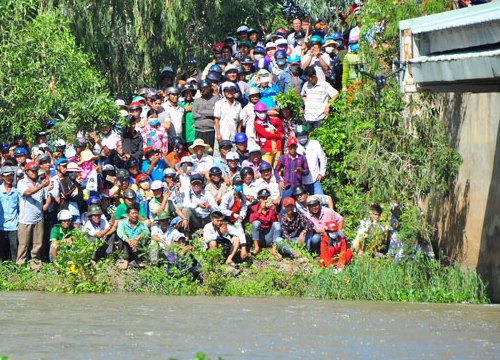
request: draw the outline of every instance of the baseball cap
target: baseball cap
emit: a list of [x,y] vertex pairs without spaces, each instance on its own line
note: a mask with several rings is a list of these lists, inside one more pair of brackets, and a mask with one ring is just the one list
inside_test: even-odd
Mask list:
[[284,199],[283,203],[283,207],[285,207],[289,205],[291,205],[295,206],[296,202],[295,201],[292,197],[288,197]]

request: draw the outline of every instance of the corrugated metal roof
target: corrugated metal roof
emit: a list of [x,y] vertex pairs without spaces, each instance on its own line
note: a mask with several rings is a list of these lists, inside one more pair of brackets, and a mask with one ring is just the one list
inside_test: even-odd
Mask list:
[[484,57],[489,57],[500,56],[500,49],[496,49],[496,50],[477,52],[464,53],[444,55],[430,56],[423,56],[409,60],[410,63],[422,63],[432,61],[439,61],[460,60],[473,58]]
[[481,81],[485,79],[492,81],[496,81],[500,87],[500,49],[488,51],[434,56],[429,57],[425,56],[410,60],[413,79],[418,83],[445,82]]
[[400,30],[411,29],[412,33],[415,34],[442,30],[447,29],[472,25],[474,24],[500,20],[500,1],[496,1],[490,3],[441,13],[402,21],[399,22],[399,26]]

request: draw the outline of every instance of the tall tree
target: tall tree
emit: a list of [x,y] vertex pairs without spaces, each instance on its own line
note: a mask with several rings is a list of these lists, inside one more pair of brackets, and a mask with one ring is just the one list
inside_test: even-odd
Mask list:
[[226,1],[218,0],[102,0],[98,1],[78,0],[48,0],[42,2],[41,9],[56,8],[70,21],[70,26],[78,42],[85,50],[94,54],[99,67],[107,77],[112,91],[125,95],[144,85],[154,85],[159,71],[165,65],[181,66],[188,56],[193,54],[200,64],[206,61],[211,45],[224,39],[227,34],[233,34],[239,25],[260,26],[269,30],[277,18],[282,19],[282,5],[271,0],[257,0],[253,1],[241,0]]
[[[11,8],[19,21],[7,30],[0,45],[0,61],[3,65],[0,74],[0,106],[1,130],[0,137],[11,138],[11,134],[21,132],[31,136],[46,127],[46,123],[52,119],[56,119],[55,131],[66,134],[68,138],[73,138],[77,128],[94,128],[99,120],[109,120],[117,114],[117,109],[107,91],[103,77],[92,65],[92,58],[79,49],[65,20],[55,12],[51,11],[37,15],[30,14],[31,20],[21,8]],[[6,24],[2,21],[2,27]]]

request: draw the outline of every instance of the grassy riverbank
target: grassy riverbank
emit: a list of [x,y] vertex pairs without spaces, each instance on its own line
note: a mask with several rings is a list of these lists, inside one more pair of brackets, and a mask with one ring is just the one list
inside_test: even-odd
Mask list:
[[63,263],[44,265],[39,273],[31,272],[28,267],[18,267],[11,263],[0,264],[0,291],[40,291],[82,293],[98,293],[121,292],[173,295],[250,296],[282,296],[311,297],[320,299],[460,303],[488,303],[485,286],[475,272],[462,269],[456,265],[444,266],[435,260],[403,261],[395,265],[390,259],[368,258],[355,258],[341,273],[333,274],[331,270],[320,268],[316,260],[310,259],[304,263],[289,259],[277,262],[266,250],[248,263],[241,264],[235,269],[220,264],[220,253],[195,251],[195,256],[201,265],[202,281],[194,281],[190,273],[173,269],[168,275],[164,266],[149,266],[145,269],[121,271],[115,263],[101,262],[93,267],[85,251],[75,251],[76,257]]

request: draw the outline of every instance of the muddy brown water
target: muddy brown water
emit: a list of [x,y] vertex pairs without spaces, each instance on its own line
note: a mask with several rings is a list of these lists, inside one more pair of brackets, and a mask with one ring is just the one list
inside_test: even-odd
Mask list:
[[15,359],[191,359],[200,350],[213,359],[220,357],[227,359],[355,359],[378,358],[401,359],[500,359],[500,305],[458,305],[333,301],[287,298],[180,297],[121,294],[93,295],[74,295],[27,292],[0,293],[0,354]]

